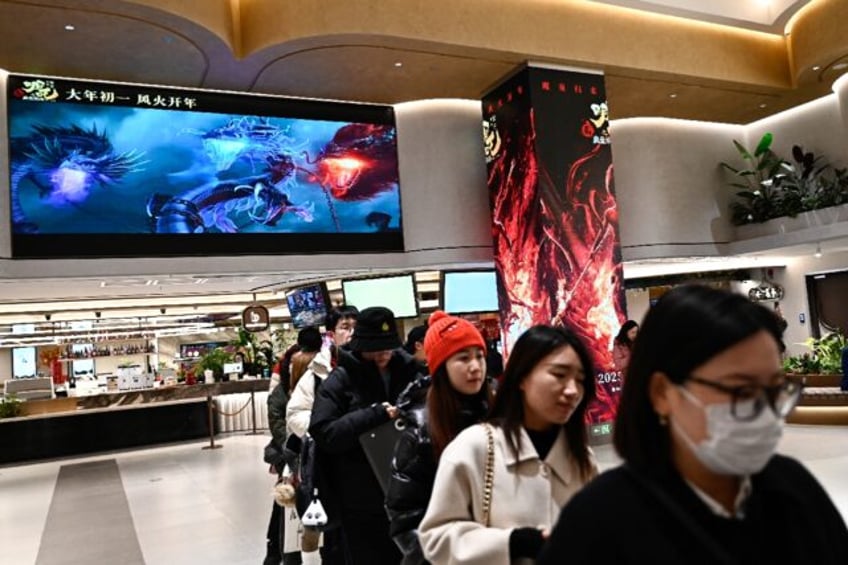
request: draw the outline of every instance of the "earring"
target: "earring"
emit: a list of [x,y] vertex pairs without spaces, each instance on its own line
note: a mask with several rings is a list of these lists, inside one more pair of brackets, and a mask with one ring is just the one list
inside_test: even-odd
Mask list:
[[668,424],[668,416],[664,414],[658,414],[658,418],[660,426],[667,426]]

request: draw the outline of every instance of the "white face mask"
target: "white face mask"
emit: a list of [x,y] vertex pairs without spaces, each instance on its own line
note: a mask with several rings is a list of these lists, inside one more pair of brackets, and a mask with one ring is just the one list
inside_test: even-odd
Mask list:
[[[706,405],[681,385],[679,389],[694,404],[700,407],[706,413],[707,437],[696,444],[672,419],[671,426],[688,446],[699,461],[710,470],[717,474],[742,476],[758,472],[765,466],[775,452],[782,435],[784,421],[769,406],[765,406],[757,417],[750,421],[738,421],[731,415],[731,402]],[[756,402],[752,399],[744,402]]]

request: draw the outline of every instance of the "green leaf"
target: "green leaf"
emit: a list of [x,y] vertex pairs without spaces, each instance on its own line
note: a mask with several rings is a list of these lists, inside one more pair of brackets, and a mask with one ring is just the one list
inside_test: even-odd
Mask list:
[[754,153],[755,157],[759,157],[767,151],[768,151],[773,141],[773,134],[766,132],[762,137],[756,148]]
[[737,150],[744,159],[749,160],[753,160],[753,156],[749,153],[747,149],[743,146],[736,140],[732,140]]
[[733,167],[726,163],[722,162],[721,164],[720,162],[721,167],[732,172],[736,174],[740,174],[739,170]]

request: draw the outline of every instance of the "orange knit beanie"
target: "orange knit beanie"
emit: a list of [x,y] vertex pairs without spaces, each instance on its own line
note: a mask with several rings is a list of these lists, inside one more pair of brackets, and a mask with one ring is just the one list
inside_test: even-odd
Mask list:
[[424,349],[429,370],[433,373],[454,354],[465,348],[476,346],[486,350],[486,344],[480,332],[467,320],[449,315],[439,309],[431,315],[428,321],[428,328],[424,341]]

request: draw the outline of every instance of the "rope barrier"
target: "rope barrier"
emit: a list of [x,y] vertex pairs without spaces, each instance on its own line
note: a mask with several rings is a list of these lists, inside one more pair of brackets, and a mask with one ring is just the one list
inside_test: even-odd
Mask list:
[[247,406],[251,404],[251,399],[248,399],[246,403],[240,409],[235,412],[231,413],[225,412],[213,404],[212,409],[216,412],[224,416],[231,417],[235,416],[239,414],[247,408]]

